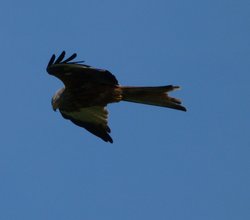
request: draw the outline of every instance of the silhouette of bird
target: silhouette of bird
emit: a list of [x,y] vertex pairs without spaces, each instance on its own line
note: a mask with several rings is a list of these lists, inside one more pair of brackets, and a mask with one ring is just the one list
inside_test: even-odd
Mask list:
[[108,125],[108,113],[106,106],[110,103],[125,101],[146,104],[170,108],[183,111],[187,109],[181,105],[181,101],[179,99],[170,97],[167,93],[180,88],[179,86],[168,85],[164,86],[146,87],[120,86],[114,75],[107,70],[95,68],[88,65],[83,64],[83,61],[73,61],[77,56],[76,52],[68,58],[64,60],[65,56],[65,51],[63,51],[57,59],[55,55],[52,56],[47,66],[47,72],[52,75],[60,79],[64,83],[64,87],[57,91],[52,98],[52,107],[55,112],[58,108],[63,118],[70,120],[75,124],[85,129],[107,142],[113,143],[111,136],[109,134],[111,131]]

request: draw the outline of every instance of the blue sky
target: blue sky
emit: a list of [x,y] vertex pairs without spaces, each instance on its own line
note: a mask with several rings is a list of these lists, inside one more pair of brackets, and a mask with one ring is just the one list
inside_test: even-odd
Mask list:
[[[200,1],[196,0],[156,1],[129,0],[123,1],[63,1],[20,1],[14,0],[1,3],[0,23],[1,29],[0,41],[1,77],[0,97],[2,101],[1,115],[0,164],[0,219],[9,220],[71,219],[106,220],[168,219],[217,220],[250,219],[250,153],[249,120],[250,104],[249,100],[250,64],[250,2],[246,0],[220,0]],[[118,79],[121,85],[164,85],[169,84],[180,85],[183,89],[171,95],[181,98],[189,111],[185,113],[157,107],[128,103],[113,104],[109,106],[110,116],[109,120],[114,144],[107,144],[84,130],[63,119],[59,114],[52,111],[50,101],[54,92],[62,86],[61,82],[47,74],[45,69],[50,56],[54,53],[58,54],[65,49],[69,54],[77,52],[80,59],[93,66],[110,70]]]

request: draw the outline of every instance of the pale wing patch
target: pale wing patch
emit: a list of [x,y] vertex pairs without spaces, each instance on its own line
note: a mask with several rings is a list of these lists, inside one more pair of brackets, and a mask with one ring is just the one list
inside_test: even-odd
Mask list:
[[94,107],[82,108],[77,111],[69,112],[68,112],[60,110],[61,113],[63,117],[70,120],[75,124],[79,126],[84,128],[90,132],[101,138],[105,141],[113,143],[112,142],[114,141],[112,139],[108,133],[110,133],[110,129],[108,126],[108,112],[104,106],[92,106]]
[[89,123],[100,124],[104,126],[107,126],[108,120],[107,122],[108,116],[108,112],[105,107],[99,106],[96,106],[92,107],[82,108],[78,111],[72,112],[67,112],[61,111],[61,112],[66,114],[78,121],[85,122]]

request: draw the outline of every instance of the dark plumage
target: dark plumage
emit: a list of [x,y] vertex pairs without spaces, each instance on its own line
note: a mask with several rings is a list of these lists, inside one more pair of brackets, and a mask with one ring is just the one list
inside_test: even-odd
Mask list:
[[64,118],[70,120],[75,124],[86,129],[87,130],[107,142],[113,143],[113,141],[109,134],[111,131],[108,125],[108,112],[106,109],[107,104],[121,101],[121,100],[165,107],[186,111],[185,107],[182,106],[180,100],[175,98],[169,97],[167,93],[177,89],[180,87],[170,85],[166,86],[150,87],[132,87],[120,86],[114,75],[107,70],[98,69],[84,64],[84,61],[72,61],[76,58],[77,54],[75,53],[68,58],[64,60],[65,54],[64,50],[56,60],[56,55],[52,55],[47,67],[47,72],[52,75],[60,79],[64,83],[65,87],[56,92],[52,99],[52,106],[54,110],[58,109]]

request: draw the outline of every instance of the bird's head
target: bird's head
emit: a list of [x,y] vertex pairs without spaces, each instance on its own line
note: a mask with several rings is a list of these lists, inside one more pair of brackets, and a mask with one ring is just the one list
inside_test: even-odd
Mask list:
[[58,90],[54,95],[51,100],[52,107],[55,112],[59,107],[60,103],[62,99],[62,93],[64,92],[65,88],[62,88]]

